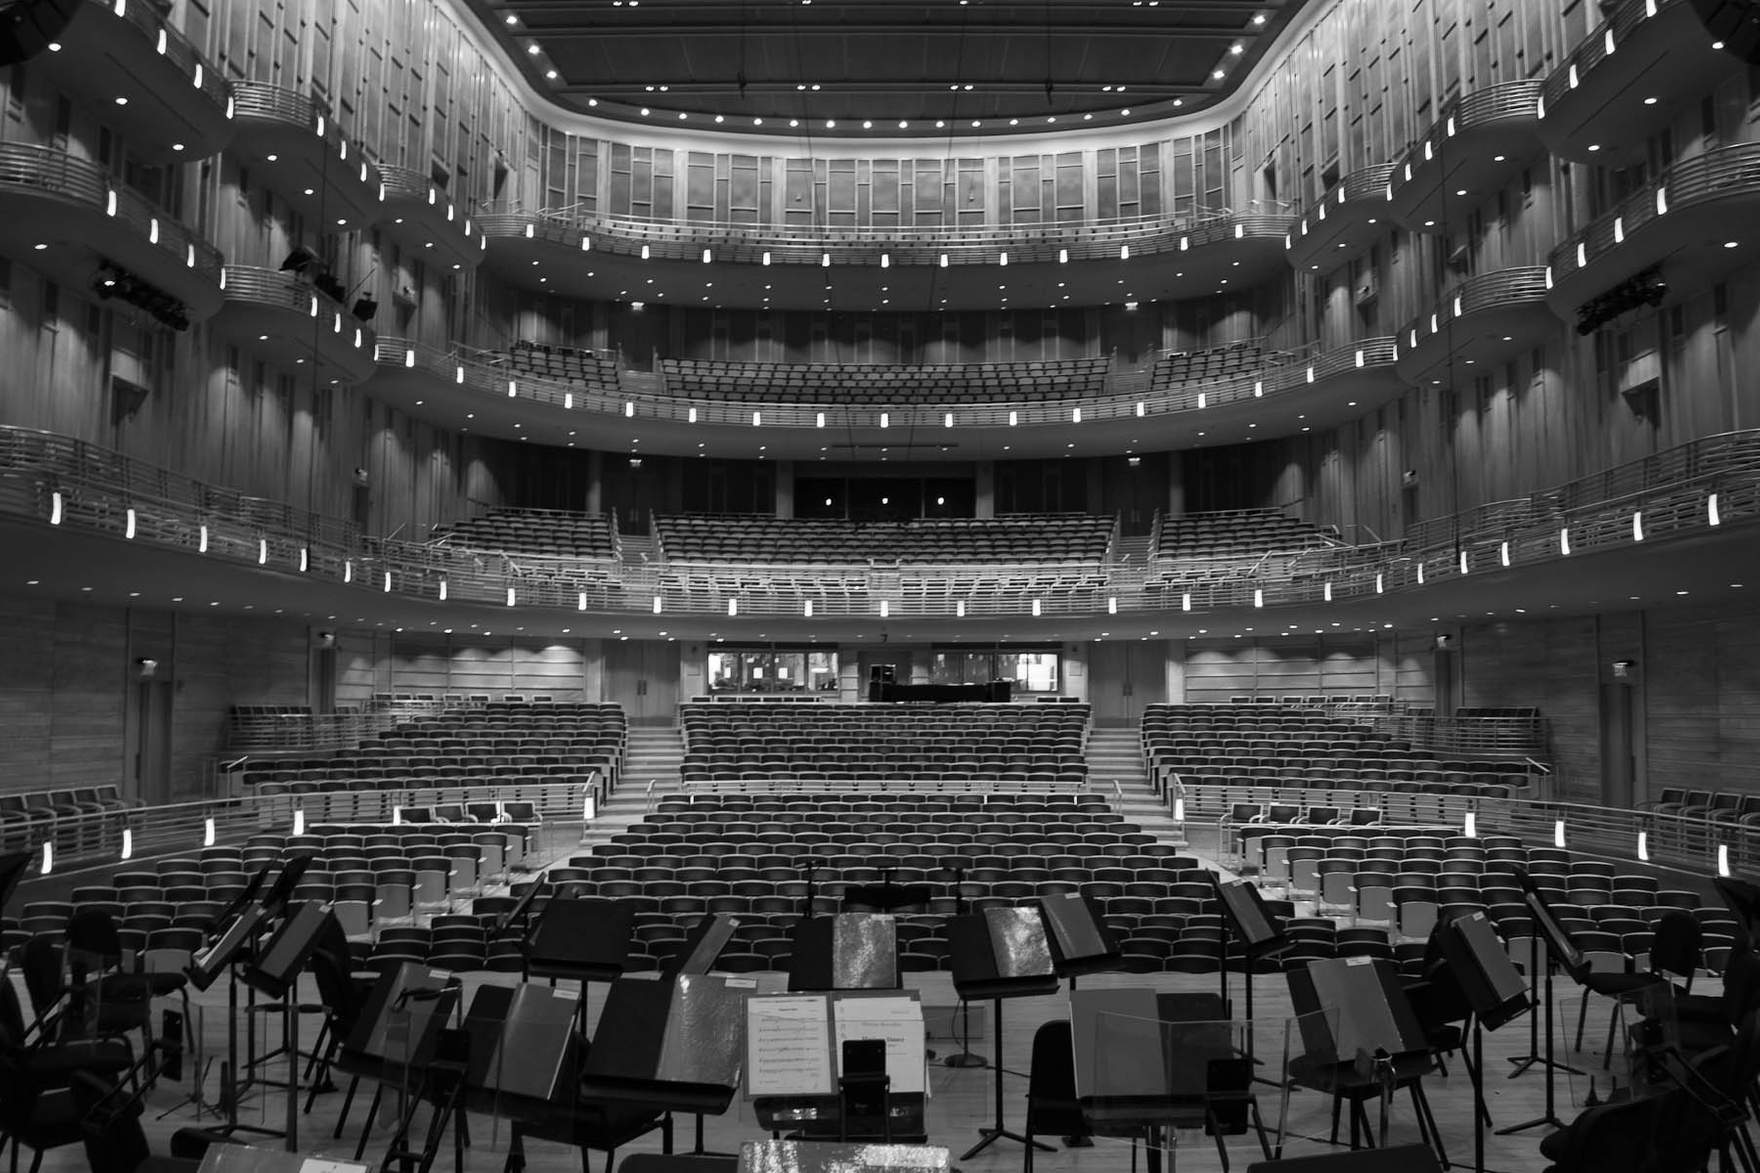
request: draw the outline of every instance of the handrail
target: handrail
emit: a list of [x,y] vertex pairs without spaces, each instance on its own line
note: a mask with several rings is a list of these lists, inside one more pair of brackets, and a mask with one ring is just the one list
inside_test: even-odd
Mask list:
[[1543,80],[1541,92],[1541,115],[1581,83],[1582,79],[1626,41],[1644,21],[1656,15],[1663,8],[1677,4],[1685,5],[1690,0],[1623,0],[1605,19],[1588,33]]
[[1357,201],[1382,201],[1397,164],[1381,163],[1360,168],[1342,177],[1310,205],[1301,209],[1290,237],[1305,236],[1328,218],[1328,208],[1335,204],[1340,206]]
[[835,574],[795,564],[758,576],[750,564],[626,564],[615,558],[579,559],[499,555],[451,546],[365,537],[345,522],[245,497],[68,437],[11,427],[0,429],[0,514],[191,551],[245,565],[299,571],[318,581],[433,600],[547,607],[620,614],[664,612],[727,614],[732,601],[741,615],[801,616],[809,599],[817,616],[876,617],[883,601],[898,616],[1021,615],[1038,605],[1046,615],[1091,615],[1148,611],[1311,604],[1411,589],[1477,569],[1531,565],[1593,550],[1630,547],[1639,528],[1647,542],[1704,534],[1709,526],[1760,522],[1760,429],[1711,436],[1466,517],[1479,523],[1463,529],[1459,519],[1435,519],[1404,541],[1368,546],[1323,546],[1270,556],[1254,577],[1240,558],[1160,558],[1154,566],[1111,564],[966,567],[848,568]]
[[1409,348],[1416,349],[1423,341],[1447,333],[1450,322],[1482,311],[1507,307],[1512,303],[1542,303],[1549,286],[1548,268],[1542,265],[1504,268],[1473,276],[1444,292],[1431,309],[1408,322],[1398,336]]
[[375,358],[379,364],[424,370],[497,400],[515,396],[570,410],[624,415],[632,410],[638,415],[689,423],[749,425],[756,416],[767,426],[799,428],[884,426],[936,430],[952,426],[1069,425],[1079,410],[1081,421],[1118,420],[1300,393],[1315,382],[1358,370],[1391,367],[1395,357],[1395,338],[1366,339],[1317,354],[1311,361],[1280,364],[1217,382],[1182,382],[1128,396],[1084,395],[1052,399],[1024,399],[882,405],[844,405],[828,402],[788,402],[775,399],[734,400],[638,392],[621,371],[616,385],[548,379],[429,350],[405,339],[380,338]]
[[354,349],[377,354],[377,341],[370,327],[356,320],[341,302],[294,274],[272,270],[262,266],[228,265],[221,272],[221,287],[227,300],[274,307],[306,316],[318,322],[314,332],[350,340]]
[[101,164],[52,148],[22,143],[0,143],[0,187],[31,193],[48,193],[70,203],[109,215],[138,229],[148,239],[193,270],[218,279],[223,266],[222,254],[206,239],[139,194],[114,182]]
[[344,134],[338,118],[320,97],[308,92],[258,81],[238,81],[233,86],[234,117],[260,119],[305,127],[337,153],[339,162],[350,164],[348,172],[369,189],[374,200],[382,199],[384,187],[381,172],[364,147]]
[[1577,271],[1617,248],[1640,229],[1667,216],[1730,195],[1734,189],[1760,193],[1760,143],[1748,142],[1717,148],[1671,165],[1651,183],[1634,192],[1555,247],[1547,259],[1554,281]]
[[154,47],[159,54],[177,66],[191,81],[193,86],[225,110],[232,95],[231,87],[220,71],[209,62],[199,48],[152,5],[138,0],[88,0],[88,4],[116,16],[141,33]]

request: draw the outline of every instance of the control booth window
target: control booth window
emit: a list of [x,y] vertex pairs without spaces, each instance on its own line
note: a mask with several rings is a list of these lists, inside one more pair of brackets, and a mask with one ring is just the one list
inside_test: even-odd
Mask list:
[[722,645],[708,654],[709,692],[723,694],[795,693],[812,694],[837,691],[838,685],[836,651],[765,646],[760,648]]
[[1056,694],[1060,687],[1060,654],[1051,649],[939,648],[932,655],[930,681],[937,684],[977,684],[999,679],[1012,681],[1014,694]]

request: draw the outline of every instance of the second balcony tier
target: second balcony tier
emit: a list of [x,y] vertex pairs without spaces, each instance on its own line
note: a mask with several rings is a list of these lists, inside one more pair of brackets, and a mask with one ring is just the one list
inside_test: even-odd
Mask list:
[[1512,178],[1541,149],[1538,135],[1540,80],[1534,79],[1503,83],[1461,95],[1444,104],[1437,119],[1423,139],[1412,146],[1396,164],[1386,190],[1388,214],[1407,229],[1439,233],[1456,223]]
[[222,257],[210,243],[133,191],[116,186],[100,164],[53,149],[19,143],[0,144],[0,251],[74,289],[92,288],[103,296],[117,287],[101,283],[131,279],[137,290],[141,281],[181,303],[183,317],[192,322],[208,318],[220,308]]
[[1409,323],[1397,336],[1399,351],[1395,369],[1407,383],[1432,383],[1465,376],[1481,365],[1496,362],[1544,343],[1558,333],[1558,320],[1546,310],[1547,279],[1545,266],[1528,266],[1490,271],[1467,279],[1447,292],[1431,309]]
[[1297,270],[1329,271],[1359,256],[1390,228],[1386,191],[1395,169],[1395,164],[1382,164],[1355,170],[1334,186],[1312,207],[1303,212],[1288,234],[1286,248],[1289,264]]
[[489,243],[485,268],[521,288],[592,299],[705,306],[819,310],[954,310],[1118,304],[1223,293],[1257,284],[1285,270],[1282,257],[1290,216],[1217,214],[1149,220],[980,228],[866,229],[571,218],[502,212],[478,218]]
[[300,213],[327,230],[362,228],[382,216],[383,192],[379,172],[358,146],[343,136],[323,103],[310,94],[252,81],[234,86],[234,104],[237,136],[232,150],[249,162],[255,181],[267,185]]
[[374,374],[375,335],[365,323],[354,318],[347,308],[294,274],[261,267],[234,265],[226,267],[223,284],[225,304],[214,320],[213,331],[238,345],[241,349],[288,372],[316,372],[315,377],[330,383],[356,383]]

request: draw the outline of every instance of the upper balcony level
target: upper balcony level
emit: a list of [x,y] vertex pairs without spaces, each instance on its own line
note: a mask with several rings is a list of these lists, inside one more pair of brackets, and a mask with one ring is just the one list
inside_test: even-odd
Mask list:
[[1299,217],[1286,237],[1286,256],[1295,270],[1328,271],[1359,257],[1388,230],[1387,189],[1395,171],[1396,164],[1380,164],[1359,169],[1345,176]]
[[335,384],[360,382],[373,375],[376,340],[372,330],[349,312],[348,308],[293,273],[253,266],[231,265],[224,270],[221,286],[225,303],[214,322],[213,331],[267,362],[292,372],[316,363],[319,376]]
[[229,143],[234,131],[231,87],[191,41],[171,24],[160,9],[146,0],[66,0],[77,12],[62,40],[38,60],[62,90],[87,103],[128,142],[131,153],[142,160],[163,163],[214,155]]
[[1439,232],[1459,223],[1492,192],[1502,187],[1540,150],[1539,125],[1540,79],[1529,79],[1498,84],[1456,96],[1443,105],[1431,129],[1398,160],[1386,188],[1387,212],[1396,222],[1413,231]]
[[1473,276],[1446,292],[1431,309],[1407,324],[1396,337],[1400,348],[1396,368],[1400,378],[1408,383],[1441,381],[1443,373],[1457,365],[1462,369],[1498,361],[1544,343],[1558,334],[1559,320],[1547,312],[1548,275],[1545,266],[1527,266],[1497,270]]
[[1652,266],[1661,265],[1663,277],[1673,292],[1704,289],[1734,268],[1753,265],[1760,252],[1760,237],[1752,230],[1760,211],[1760,143],[1745,143],[1713,150],[1672,165],[1652,184],[1637,191],[1559,245],[1550,253],[1548,304],[1567,321],[1586,301]]
[[1541,96],[1540,136],[1553,155],[1573,161],[1619,166],[1644,159],[1648,141],[1678,115],[1682,101],[1707,93],[1742,67],[1738,58],[1717,46],[1689,0],[1620,0],[1603,23],[1590,33],[1545,80]]
[[363,228],[383,216],[384,194],[380,174],[363,149],[343,135],[325,104],[313,95],[261,82],[240,82],[232,88],[237,136],[232,150],[255,165],[254,179],[267,185],[312,223],[324,225],[326,230]]
[[[182,303],[181,317],[190,323],[208,318],[220,308],[222,257],[205,239],[133,191],[117,185],[101,165],[55,149],[20,143],[0,143],[0,251],[73,289],[113,289],[96,284],[120,268]],[[167,306],[167,318],[177,317],[175,307]]]
[[456,270],[474,269],[484,258],[487,240],[472,220],[429,176],[413,168],[379,165],[384,202],[379,214],[387,233],[402,242],[406,248],[440,266]]
[[1282,271],[1283,240],[1292,222],[1287,214],[1208,212],[1190,216],[1073,223],[931,228],[851,228],[628,219],[536,213],[498,213],[478,217],[477,225],[488,238],[487,270],[520,287],[555,294],[615,301],[818,310],[923,307],[944,310],[1045,307],[1132,302],[1213,294],[1254,285]]
[[971,459],[1085,455],[1233,443],[1302,433],[1359,417],[1399,395],[1393,338],[1370,339],[1331,350],[1267,355],[1254,368],[1200,369],[1168,363],[1126,370],[1095,366],[1105,360],[905,368],[827,364],[675,364],[652,373],[627,371],[599,359],[578,369],[521,369],[507,353],[444,353],[388,337],[377,346],[378,374],[365,386],[368,393],[443,427],[560,446],[755,459]]

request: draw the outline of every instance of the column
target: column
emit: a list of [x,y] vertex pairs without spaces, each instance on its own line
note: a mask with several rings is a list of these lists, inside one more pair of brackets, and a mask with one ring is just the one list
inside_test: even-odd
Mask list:
[[1186,510],[1184,484],[1184,467],[1183,454],[1179,452],[1169,452],[1166,461],[1168,493],[1163,515],[1171,518],[1184,516]]
[[585,511],[590,514],[598,514],[604,512],[603,494],[603,453],[597,450],[590,450],[587,454],[587,475],[588,481],[586,491]]
[[995,463],[990,460],[982,460],[975,463],[975,509],[974,516],[979,519],[993,519],[995,515]]
[[1060,669],[1060,694],[1080,702],[1086,702],[1089,698],[1089,682],[1087,670],[1087,643],[1066,642],[1062,645]]
[[1179,704],[1186,702],[1186,663],[1187,641],[1183,639],[1170,639],[1165,641],[1165,690],[1166,700],[1170,703]]
[[777,518],[788,519],[795,517],[795,462],[791,460],[780,460],[775,463],[774,481],[775,485],[775,514]]

